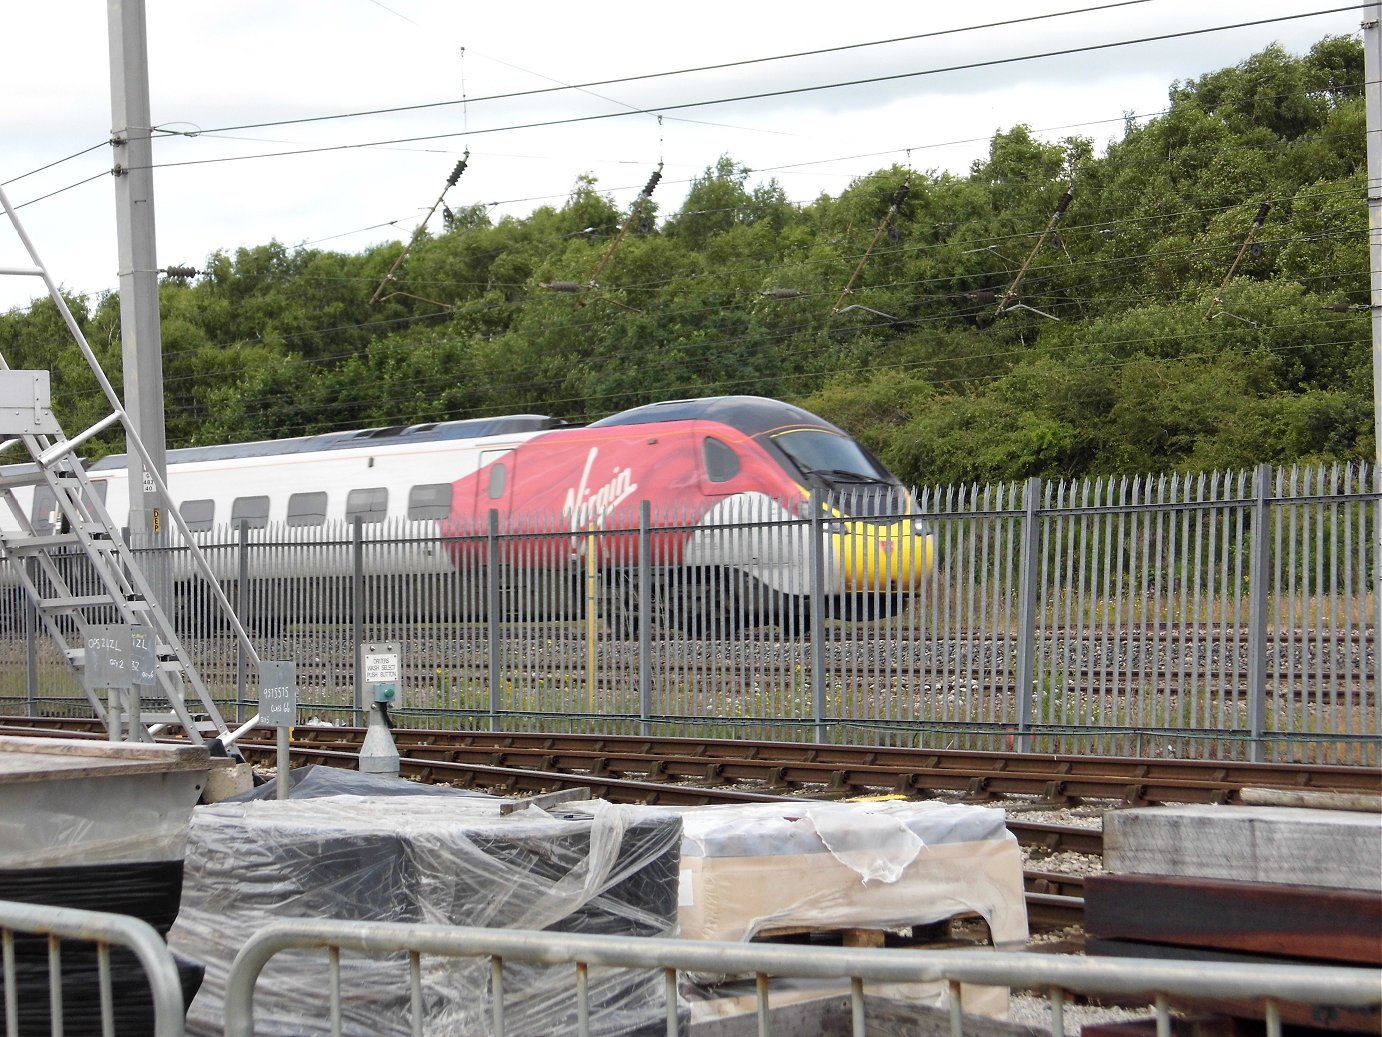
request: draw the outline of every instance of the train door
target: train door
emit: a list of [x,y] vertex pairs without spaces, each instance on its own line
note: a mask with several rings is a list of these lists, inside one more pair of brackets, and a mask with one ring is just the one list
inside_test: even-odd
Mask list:
[[700,529],[688,543],[689,576],[700,584],[689,592],[694,594],[696,615],[684,627],[703,636],[731,636],[750,622],[750,614],[756,611],[751,579],[756,536],[749,524],[754,517],[744,512],[748,497],[743,492],[744,457],[725,435],[721,426],[697,424],[694,436],[699,489],[707,506]]

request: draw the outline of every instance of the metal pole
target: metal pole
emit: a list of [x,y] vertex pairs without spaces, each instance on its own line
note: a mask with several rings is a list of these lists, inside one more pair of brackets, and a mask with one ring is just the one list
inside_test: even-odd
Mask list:
[[290,773],[291,769],[290,754],[290,727],[280,724],[276,730],[276,765],[277,769],[276,786],[276,799],[281,800],[286,800],[290,798]]
[[366,709],[362,653],[364,641],[364,614],[365,606],[363,560],[363,517],[357,514],[352,521],[352,606],[353,640],[355,660],[354,675],[354,724],[359,727],[366,722]]
[[[1369,219],[1370,303],[1373,355],[1375,464],[1374,469],[1374,490],[1382,495],[1382,23],[1382,2],[1363,5],[1363,46],[1365,66],[1366,148],[1368,176],[1367,191]],[[1375,517],[1373,543],[1374,559],[1382,548],[1382,499],[1379,500]]]
[[[243,625],[249,614],[249,565],[248,520],[241,518],[238,528],[237,559],[237,613]],[[244,705],[248,700],[248,668],[251,664],[246,652],[244,643],[237,642],[236,709],[236,724],[245,722]],[[210,614],[198,615],[198,621],[210,623]]]
[[641,500],[639,507],[637,578],[637,613],[638,635],[640,732],[645,737],[651,735],[651,688],[652,616],[651,602],[652,588],[651,561],[651,505],[649,500]]
[[[144,0],[107,0],[111,87],[113,168],[116,195],[119,287],[126,413],[160,481],[166,484],[166,459],[158,275],[155,241],[151,130],[145,9]],[[137,450],[129,448],[130,530],[136,537],[164,532],[163,513],[168,504],[159,498],[153,477],[147,473]],[[149,573],[158,600],[169,600],[171,575],[165,566],[157,575]]]
[[[22,610],[22,614],[26,640],[27,698],[27,716],[32,717],[38,716],[39,681],[38,676],[38,654],[39,614],[33,602],[25,595],[20,595],[18,607]],[[32,556],[23,561],[31,583],[36,583],[38,576],[38,560]]]
[[1036,657],[1036,621],[1038,562],[1040,549],[1039,506],[1041,479],[1032,476],[1026,482],[1020,558],[1017,677],[1018,749],[1026,753],[1032,749],[1031,733]]
[[1264,755],[1267,653],[1269,572],[1270,568],[1269,507],[1270,484],[1273,470],[1271,465],[1263,464],[1256,468],[1254,500],[1250,526],[1248,666],[1248,695],[1249,761],[1262,762]]
[[827,741],[825,681],[826,677],[825,580],[825,538],[828,534],[828,516],[825,510],[828,499],[813,489],[811,496],[810,509],[811,517],[807,528],[810,539],[810,633],[812,648],[812,665],[810,682],[815,742],[822,743]]
[[499,581],[500,556],[499,545],[499,513],[495,508],[488,511],[486,567],[489,688],[489,731],[498,730],[498,718],[501,707],[500,671],[501,667],[500,640],[500,625],[501,599]]

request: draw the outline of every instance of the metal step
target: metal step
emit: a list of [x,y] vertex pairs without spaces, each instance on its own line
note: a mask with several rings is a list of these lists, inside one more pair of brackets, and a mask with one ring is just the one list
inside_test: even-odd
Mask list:
[[[121,608],[122,600],[107,594],[94,594],[92,595],[75,595],[41,599],[38,603],[39,611],[53,613],[70,613],[77,610],[102,606],[117,609]],[[143,611],[148,609],[148,603],[140,599],[130,599],[123,602],[126,607],[133,611]]]
[[108,533],[103,530],[90,530],[85,541],[80,533],[71,532],[9,537],[4,540],[5,549],[12,554],[25,555],[44,553],[60,548],[81,548],[88,544],[93,548],[100,550],[113,550],[114,544]]
[[[0,559],[9,565],[46,631],[73,668],[90,703],[114,738],[152,739],[142,723],[190,723],[189,697],[200,699],[196,715],[207,717],[220,736],[231,734],[189,654],[157,598],[157,589],[124,539],[84,467],[80,454],[84,444],[107,430],[123,432],[129,453],[142,461],[145,476],[163,499],[171,499],[168,487],[54,281],[44,269],[1,185],[0,203],[35,267],[111,408],[105,417],[73,437],[66,436],[52,410],[49,372],[14,370],[0,355],[0,377],[7,406],[0,411],[0,438],[8,451],[22,444],[34,468],[12,470],[0,478],[0,505],[14,514],[7,533],[0,526]],[[127,629],[136,625],[151,630],[157,654],[152,687],[112,688],[110,709],[86,678],[87,656],[83,646],[96,624]],[[175,509],[170,518],[183,537],[192,562],[211,583],[221,608],[227,612],[249,665],[258,665],[258,655],[213,576],[211,567]],[[56,529],[36,525],[18,490],[50,491],[59,517]],[[117,701],[149,702],[159,711],[127,720]],[[105,679],[124,678],[119,669]],[[189,730],[194,740],[202,740],[196,728]]]

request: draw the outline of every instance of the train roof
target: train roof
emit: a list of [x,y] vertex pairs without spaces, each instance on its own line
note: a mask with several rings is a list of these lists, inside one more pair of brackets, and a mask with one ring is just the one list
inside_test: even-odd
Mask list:
[[783,401],[754,396],[721,396],[654,403],[624,411],[592,423],[590,427],[607,427],[681,420],[712,420],[728,425],[752,436],[782,428],[801,426],[824,428],[843,433],[833,425],[808,411]]
[[[544,415],[527,414],[498,417],[458,420],[335,432],[278,440],[266,440],[222,445],[180,448],[168,451],[167,460],[171,463],[182,463],[314,452],[382,445],[438,442],[544,431],[565,426],[564,420]],[[91,464],[88,470],[102,470],[123,467],[127,464],[125,454],[106,456]]]

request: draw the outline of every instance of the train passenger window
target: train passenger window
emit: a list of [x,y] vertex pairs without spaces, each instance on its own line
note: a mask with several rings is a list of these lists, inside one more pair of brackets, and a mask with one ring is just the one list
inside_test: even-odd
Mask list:
[[[66,532],[65,521],[62,517],[54,493],[45,485],[38,485],[35,490],[30,517],[35,533],[41,535],[52,533],[59,524]],[[107,499],[108,481],[104,479],[93,479],[91,483],[98,499],[104,504]]]
[[507,465],[502,462],[498,462],[493,465],[490,470],[488,490],[488,495],[491,500],[501,499],[504,495],[507,483]]
[[452,500],[452,485],[448,483],[415,485],[409,491],[407,518],[411,520],[428,520],[445,519],[450,515]]
[[215,505],[213,500],[207,499],[183,501],[179,506],[180,513],[189,530],[194,532],[211,530],[214,519]]
[[31,522],[35,533],[41,535],[50,534],[55,527],[58,512],[56,497],[51,489],[44,485],[38,485],[35,490],[32,509]]
[[350,521],[359,516],[364,524],[380,523],[386,518],[388,493],[384,486],[352,489],[347,497],[345,518]]
[[720,483],[729,481],[741,471],[741,462],[736,452],[727,444],[713,437],[706,437],[703,447],[704,460],[707,476],[711,482]]
[[326,522],[327,496],[326,491],[293,493],[289,498],[286,517],[287,525],[291,527],[312,526],[320,526]]
[[269,511],[269,499],[267,495],[258,495],[237,498],[232,502],[231,523],[237,528],[242,520],[247,523],[249,528],[263,528],[267,526]]

